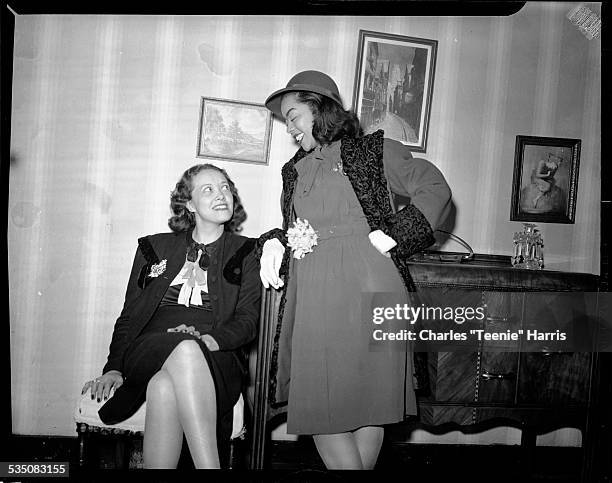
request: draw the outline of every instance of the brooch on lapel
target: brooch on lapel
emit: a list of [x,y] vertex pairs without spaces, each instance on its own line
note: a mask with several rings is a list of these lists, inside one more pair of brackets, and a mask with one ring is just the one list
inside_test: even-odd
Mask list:
[[337,172],[345,176],[348,176],[344,170],[343,167],[343,163],[341,159],[340,161],[336,162],[334,166],[333,168],[332,166],[332,171]]
[[167,260],[165,259],[163,260],[157,264],[152,264],[150,272],[147,276],[153,278],[157,277],[165,272],[166,268],[166,264]]

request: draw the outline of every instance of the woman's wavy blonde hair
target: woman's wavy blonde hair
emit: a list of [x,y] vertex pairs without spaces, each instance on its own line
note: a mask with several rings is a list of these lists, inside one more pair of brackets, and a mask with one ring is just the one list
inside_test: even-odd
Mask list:
[[192,181],[194,177],[204,170],[212,170],[223,174],[228,181],[233,198],[233,204],[234,208],[232,218],[224,224],[224,230],[234,233],[239,233],[242,229],[241,225],[246,220],[247,216],[238,194],[237,188],[225,170],[214,165],[207,163],[193,166],[185,171],[172,192],[170,197],[171,201],[170,206],[173,214],[168,221],[168,225],[173,232],[185,232],[191,230],[195,227],[195,216],[187,207],[187,202],[192,199],[191,193],[193,189]]

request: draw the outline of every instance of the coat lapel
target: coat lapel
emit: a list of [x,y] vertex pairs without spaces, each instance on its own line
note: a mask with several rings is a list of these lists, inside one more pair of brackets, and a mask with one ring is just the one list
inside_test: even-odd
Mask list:
[[383,131],[379,130],[369,136],[357,139],[346,137],[341,141],[341,157],[344,170],[351,184],[369,225],[372,230],[378,230],[383,226],[385,218],[393,212],[389,201],[383,162]]
[[176,276],[182,268],[186,259],[187,248],[186,233],[181,233],[171,238],[170,242],[167,247],[163,247],[164,255],[159,254],[160,258],[167,258],[167,269],[163,277],[167,282],[167,287]]

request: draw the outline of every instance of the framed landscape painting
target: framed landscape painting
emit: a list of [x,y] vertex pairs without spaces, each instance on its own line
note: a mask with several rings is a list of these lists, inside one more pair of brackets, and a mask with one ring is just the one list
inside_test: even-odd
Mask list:
[[270,111],[261,104],[243,102],[206,97],[202,97],[201,101],[197,148],[196,157],[222,159],[241,162],[267,165],[268,160],[272,119]]

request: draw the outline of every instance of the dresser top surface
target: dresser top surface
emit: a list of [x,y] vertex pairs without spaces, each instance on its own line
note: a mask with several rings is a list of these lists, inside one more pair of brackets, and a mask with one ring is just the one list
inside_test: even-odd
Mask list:
[[466,253],[444,252],[431,252],[414,256],[409,263],[411,273],[417,285],[456,285],[488,288],[497,288],[503,290],[539,290],[562,291],[597,291],[598,276],[591,274],[542,269],[534,270],[515,268],[511,265],[509,256],[498,255],[475,254],[470,261],[460,261]]

